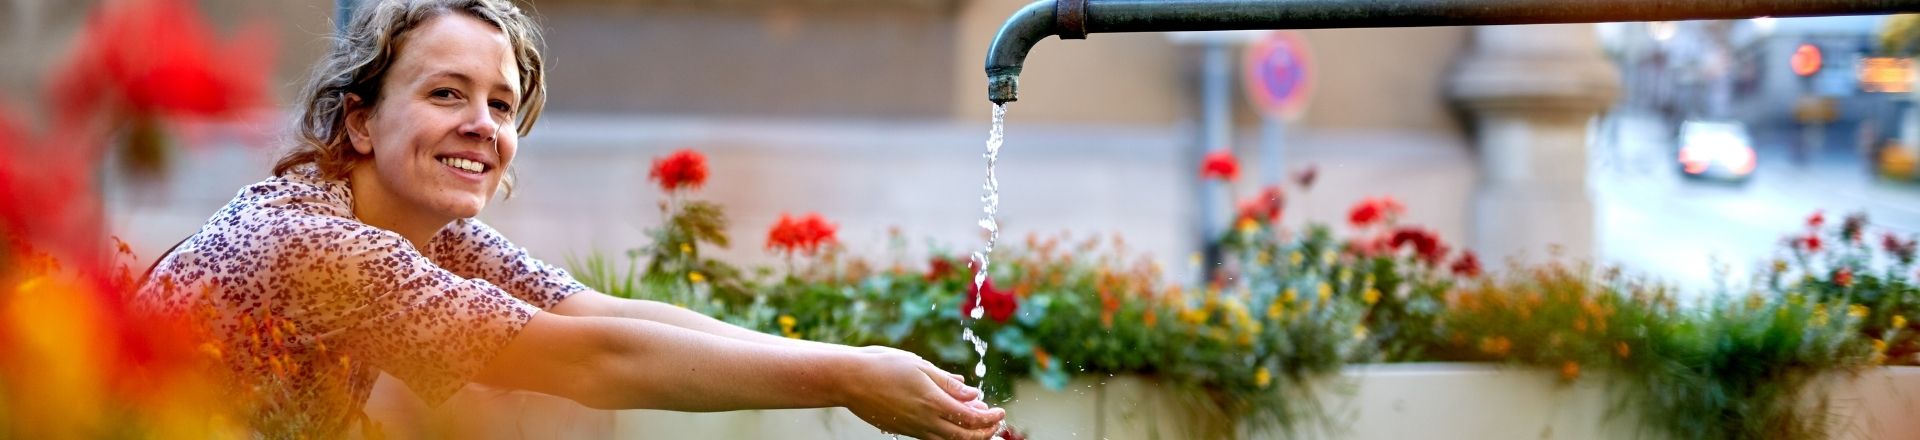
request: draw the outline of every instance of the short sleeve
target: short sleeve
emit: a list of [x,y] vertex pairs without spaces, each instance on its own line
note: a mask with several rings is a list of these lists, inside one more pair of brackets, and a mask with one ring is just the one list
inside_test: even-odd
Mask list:
[[564,270],[531,256],[526,249],[515,245],[494,229],[476,219],[462,219],[456,221],[438,233],[431,241],[429,253],[437,264],[463,277],[487,280],[499,286],[516,297],[543,309],[549,309],[573,294],[590,289]]
[[263,268],[277,276],[247,277],[252,282],[268,283],[259,290],[280,293],[266,306],[312,331],[319,340],[398,378],[429,404],[438,405],[461,387],[513,339],[539,309],[484,280],[463,278],[434,264],[398,234],[346,219],[307,215],[290,209],[266,209],[260,224],[268,228],[265,234],[274,244]]

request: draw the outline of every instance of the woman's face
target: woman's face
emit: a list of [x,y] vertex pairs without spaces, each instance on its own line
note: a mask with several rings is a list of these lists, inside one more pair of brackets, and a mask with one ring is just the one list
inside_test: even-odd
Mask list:
[[382,86],[382,95],[369,111],[354,111],[349,114],[354,149],[373,157],[359,166],[372,166],[376,182],[365,187],[383,194],[372,195],[402,210],[449,220],[477,216],[493,196],[517,150],[516,116],[520,93],[519,76],[508,40],[496,27],[461,13],[446,13],[407,33]]

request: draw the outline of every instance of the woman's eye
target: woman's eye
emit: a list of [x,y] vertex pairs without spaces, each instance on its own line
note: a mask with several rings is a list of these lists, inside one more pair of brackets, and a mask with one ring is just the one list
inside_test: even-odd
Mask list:
[[430,92],[430,97],[451,99],[456,97],[456,93],[451,89],[436,89]]
[[499,111],[504,112],[511,113],[512,109],[511,105],[503,101],[498,100],[490,101],[490,106]]

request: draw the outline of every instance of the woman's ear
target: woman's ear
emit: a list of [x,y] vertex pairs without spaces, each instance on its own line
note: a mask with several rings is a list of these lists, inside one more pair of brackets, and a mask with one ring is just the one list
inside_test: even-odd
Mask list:
[[344,94],[341,104],[345,114],[345,126],[351,147],[357,152],[363,155],[373,155],[373,147],[367,125],[372,113],[372,105],[357,94],[349,92]]

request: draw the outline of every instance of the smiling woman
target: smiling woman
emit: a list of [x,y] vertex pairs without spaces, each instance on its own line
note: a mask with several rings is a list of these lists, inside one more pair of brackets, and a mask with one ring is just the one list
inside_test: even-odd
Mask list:
[[[505,0],[390,0],[367,5],[319,64],[304,92],[296,146],[273,168],[273,177],[242,189],[197,232],[160,258],[136,299],[158,310],[189,315],[211,310],[209,328],[230,350],[222,359],[255,397],[252,428],[270,437],[333,437],[365,417],[362,408],[380,371],[398,378],[427,404],[438,404],[469,381],[560,396],[594,407],[714,411],[765,408],[844,407],[880,429],[919,437],[987,438],[1005,413],[979,402],[980,392],[915,355],[884,347],[858,348],[787,339],[746,330],[667,304],[616,298],[592,291],[559,268],[538,260],[475,218],[505,185],[521,137],[529,132],[545,99],[537,31],[529,18]],[[260,323],[271,323],[269,344],[261,343]],[[344,381],[322,376],[339,369],[348,370]]]

